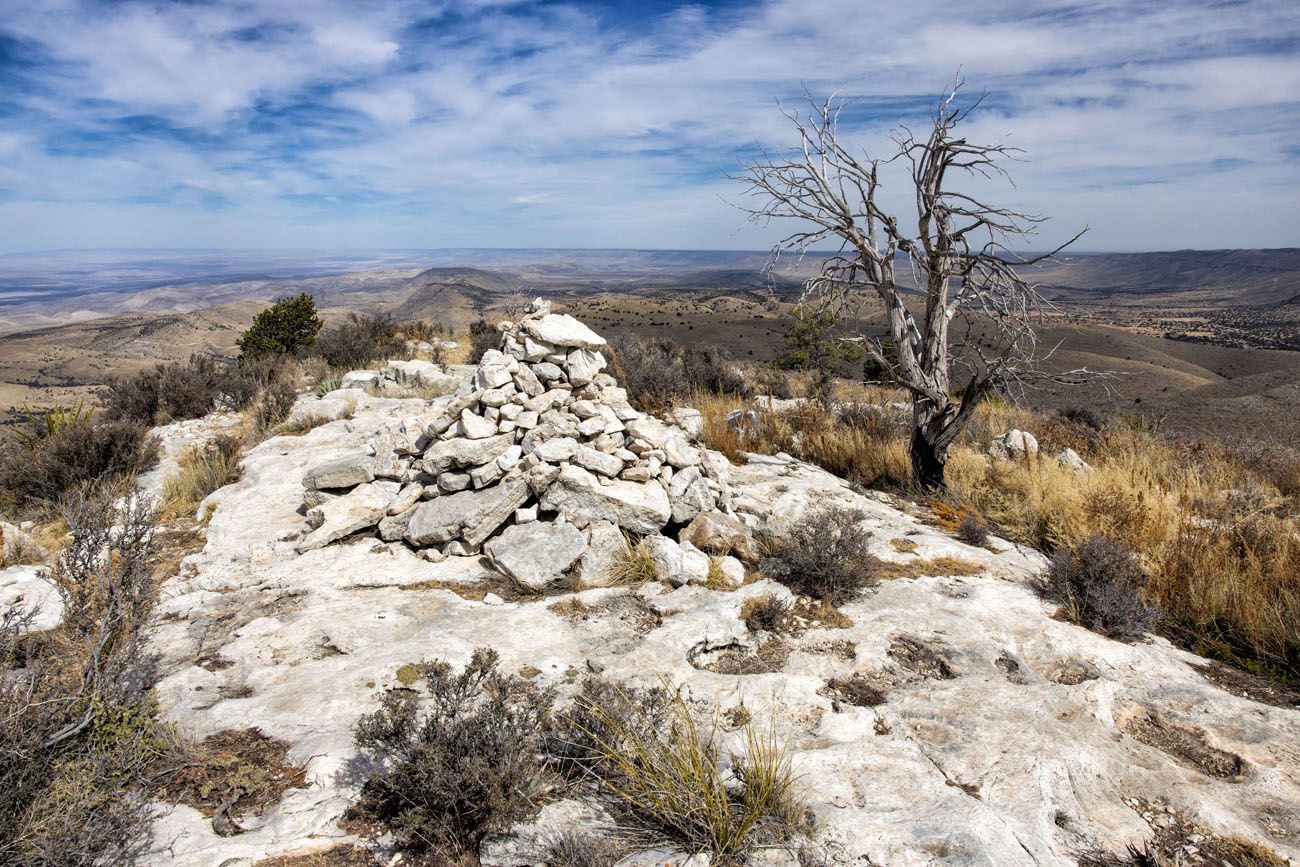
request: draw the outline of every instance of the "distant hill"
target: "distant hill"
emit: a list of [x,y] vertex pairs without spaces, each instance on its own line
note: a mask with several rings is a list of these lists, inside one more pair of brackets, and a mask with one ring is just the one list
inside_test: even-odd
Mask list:
[[1132,303],[1160,295],[1177,302],[1216,306],[1265,306],[1285,303],[1300,294],[1300,248],[1261,250],[1178,251],[1145,253],[1076,255],[1037,267],[1032,274],[1049,296],[1059,300]]

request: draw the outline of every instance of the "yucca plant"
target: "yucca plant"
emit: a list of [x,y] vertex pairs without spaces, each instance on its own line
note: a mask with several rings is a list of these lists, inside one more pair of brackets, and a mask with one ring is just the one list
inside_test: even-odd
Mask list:
[[67,406],[59,404],[40,412],[35,415],[32,432],[17,432],[16,436],[27,448],[34,448],[40,440],[57,435],[89,422],[95,412],[95,407],[88,405],[83,398]]

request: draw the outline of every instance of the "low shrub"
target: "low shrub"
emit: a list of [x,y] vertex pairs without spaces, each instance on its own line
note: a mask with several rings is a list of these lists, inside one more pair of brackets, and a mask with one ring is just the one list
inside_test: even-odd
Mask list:
[[470,340],[470,348],[467,363],[472,364],[477,364],[488,350],[494,350],[500,348],[501,335],[497,328],[485,320],[481,318],[471,324],[469,332]]
[[684,346],[667,337],[647,338],[628,336],[616,340],[613,345],[615,373],[633,403],[648,409],[658,408],[701,394],[750,397],[753,390],[728,359],[716,348],[708,346]]
[[548,867],[607,867],[618,862],[628,851],[627,843],[614,838],[581,831],[568,830],[553,836],[546,841],[541,857]]
[[158,443],[143,424],[125,419],[107,420],[101,419],[64,427],[53,434],[27,439],[25,443],[13,440],[0,444],[0,503],[16,514],[47,514],[68,494],[82,488],[107,485],[151,469],[158,461]]
[[651,700],[643,694],[609,700],[608,687],[596,693],[585,691],[575,699],[574,711],[587,721],[576,725],[586,735],[591,755],[591,769],[609,805],[625,826],[639,827],[653,836],[665,835],[692,850],[709,852],[716,861],[726,862],[759,843],[787,839],[802,818],[788,753],[777,743],[774,732],[761,733],[753,722],[745,728],[743,752],[730,755],[731,772],[724,770],[718,714],[702,726],[677,690],[666,682]]
[[357,744],[378,762],[368,781],[379,818],[388,822],[405,848],[474,864],[483,838],[534,816],[554,784],[541,750],[551,722],[554,693],[499,671],[496,652],[479,648],[459,675],[444,661],[427,661],[416,665],[424,685],[424,698],[409,689],[391,691],[383,698],[380,710],[362,717],[357,726]]
[[870,533],[862,527],[862,515],[850,509],[826,507],[811,510],[793,524],[785,534],[772,541],[772,555],[760,563],[760,570],[797,593],[834,604],[850,601],[862,590],[875,585],[878,579],[879,563],[869,550]]
[[387,314],[371,317],[350,313],[345,320],[322,330],[316,338],[313,351],[326,361],[332,368],[348,370],[362,368],[376,360],[396,357],[404,351],[404,342],[394,318]]
[[272,435],[277,427],[287,419],[298,397],[298,392],[293,383],[285,380],[277,380],[266,385],[253,407],[251,415],[254,439],[260,440]]
[[200,417],[217,409],[236,410],[249,405],[257,395],[271,365],[265,361],[236,366],[204,355],[194,355],[185,363],[161,364],[133,375],[108,378],[103,399],[107,413],[114,418],[134,420],[147,426]]
[[1060,604],[1062,616],[1102,635],[1122,640],[1136,638],[1148,631],[1156,616],[1156,610],[1143,600],[1141,593],[1146,578],[1131,549],[1122,543],[1101,535],[1093,535],[1082,540],[1073,549],[1058,551],[1036,585],[1042,595]]
[[777,633],[785,629],[792,606],[787,600],[773,594],[748,598],[741,606],[741,618],[751,632],[763,631]]
[[72,496],[63,508],[73,543],[56,557],[49,574],[65,607],[62,623],[41,633],[31,631],[31,612],[13,608],[0,615],[0,751],[0,863],[41,867],[129,863],[147,841],[151,820],[147,794],[158,775],[174,765],[179,752],[171,732],[159,722],[148,690],[153,680],[152,660],[142,651],[142,634],[157,592],[152,575],[153,511],[145,500],[133,496],[117,507],[109,494],[90,498]]
[[989,530],[986,522],[977,515],[969,514],[963,516],[957,525],[955,533],[957,539],[967,544],[975,546],[983,546],[987,544],[989,539]]

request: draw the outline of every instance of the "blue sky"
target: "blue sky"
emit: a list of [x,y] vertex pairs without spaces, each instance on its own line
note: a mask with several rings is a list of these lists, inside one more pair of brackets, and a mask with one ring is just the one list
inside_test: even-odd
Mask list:
[[[1096,250],[1300,246],[1300,5],[1293,0],[1114,0],[1025,3],[1014,0],[781,0],[700,4],[665,2],[366,2],[362,0],[243,0],[223,3],[56,0],[3,0],[0,4],[0,251],[114,247],[357,248],[504,246],[764,249],[789,227],[751,227],[732,206],[741,186],[725,177],[753,147],[791,144],[791,130],[774,101],[838,91],[857,100],[843,131],[869,153],[886,155],[890,127],[920,120],[960,64],[972,92],[990,92],[967,134],[1024,147],[1028,161],[1012,167],[1017,185],[999,191],[1000,202],[1051,215],[1043,243],[1091,225],[1083,247]],[[904,209],[907,192],[894,182],[890,201]]]

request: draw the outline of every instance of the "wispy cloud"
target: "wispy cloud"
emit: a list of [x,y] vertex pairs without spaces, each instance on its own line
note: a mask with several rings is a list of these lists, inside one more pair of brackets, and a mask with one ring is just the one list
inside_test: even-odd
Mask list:
[[791,133],[773,101],[836,90],[858,99],[845,128],[869,150],[884,149],[890,126],[924,120],[926,109],[960,64],[973,89],[989,92],[969,134],[1012,142],[1027,152],[1008,202],[1055,216],[1044,241],[1089,223],[1091,249],[1300,245],[1300,11],[1292,0],[1150,2],[1141,0],[1014,2],[864,4],[856,0],[771,0],[761,3],[350,2],[346,0],[238,0],[216,4],[73,0],[8,0],[0,10],[0,250],[85,246],[514,246],[764,247],[778,230],[749,227],[723,200],[740,192],[725,176],[754,145],[781,146]]

